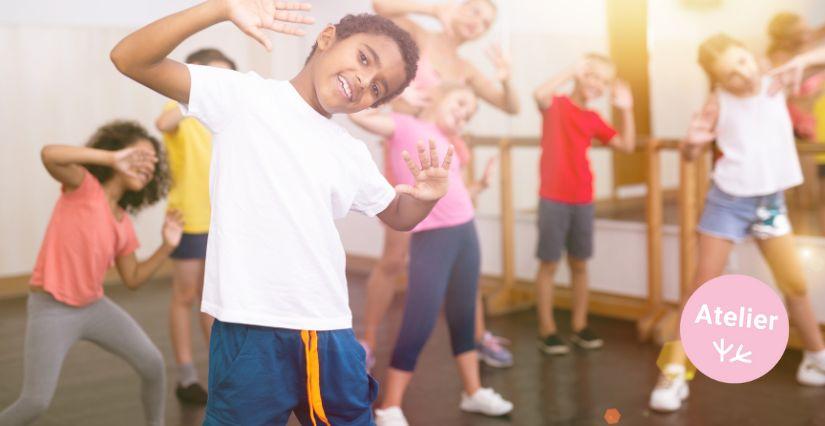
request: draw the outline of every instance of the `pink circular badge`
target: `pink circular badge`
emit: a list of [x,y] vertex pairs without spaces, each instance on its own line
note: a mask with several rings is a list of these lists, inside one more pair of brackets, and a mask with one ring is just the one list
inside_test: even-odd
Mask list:
[[772,369],[782,356],[788,341],[789,325],[787,312],[780,298],[772,288],[755,278],[743,275],[723,275],[705,283],[691,296],[682,312],[680,329],[682,342],[687,356],[697,369],[710,378],[727,383],[745,383],[759,378]]

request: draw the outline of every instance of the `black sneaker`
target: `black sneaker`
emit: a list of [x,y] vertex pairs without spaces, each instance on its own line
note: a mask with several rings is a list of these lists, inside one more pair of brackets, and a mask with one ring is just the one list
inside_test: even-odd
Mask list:
[[604,343],[602,339],[600,338],[588,328],[585,328],[580,331],[571,335],[570,340],[580,347],[586,349],[596,349],[602,347]]
[[538,338],[538,346],[541,351],[547,354],[556,355],[560,355],[569,353],[570,349],[566,343],[556,334],[552,334],[542,339],[543,338]]
[[196,382],[184,387],[179,382],[176,388],[176,395],[179,400],[184,403],[198,405],[206,405],[207,401],[207,391],[198,383]]

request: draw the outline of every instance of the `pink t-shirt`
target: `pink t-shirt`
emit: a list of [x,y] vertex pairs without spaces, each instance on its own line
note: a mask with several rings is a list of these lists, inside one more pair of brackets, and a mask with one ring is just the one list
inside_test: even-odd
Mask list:
[[132,253],[139,245],[130,217],[124,211],[122,219],[118,221],[113,214],[103,188],[96,178],[84,169],[84,177],[79,187],[70,192],[63,191],[54,208],[32,275],[31,284],[41,287],[59,301],[72,306],[84,306],[103,298],[103,284],[105,273],[117,257]]
[[[399,184],[414,184],[414,179],[402,157],[402,151],[408,151],[413,159],[417,162],[417,141],[434,140],[439,156],[439,161],[443,161],[450,144],[449,139],[436,125],[405,114],[391,113],[395,124],[395,132],[388,142],[389,156],[396,179]],[[430,214],[410,232],[417,232],[459,225],[469,222],[474,216],[474,208],[468,191],[465,185],[459,161],[452,161],[449,172],[450,185],[447,194],[437,202]]]

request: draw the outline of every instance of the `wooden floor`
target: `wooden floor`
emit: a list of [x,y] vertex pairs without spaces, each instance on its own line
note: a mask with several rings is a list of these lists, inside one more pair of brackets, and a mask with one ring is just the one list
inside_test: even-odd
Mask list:
[[[691,398],[682,411],[669,415],[652,414],[645,408],[649,392],[656,378],[655,361],[659,349],[635,341],[633,323],[593,317],[591,326],[606,338],[606,348],[592,352],[576,352],[566,357],[551,357],[540,354],[535,345],[535,316],[532,311],[491,319],[489,325],[496,333],[511,338],[517,365],[507,370],[483,369],[483,381],[515,402],[515,410],[510,417],[491,419],[459,412],[458,407],[460,385],[450,358],[446,326],[441,322],[422,356],[404,408],[412,425],[604,425],[603,414],[607,408],[617,408],[622,414],[620,425],[825,425],[825,389],[800,387],[794,383],[794,372],[800,357],[800,352],[789,351],[772,372],[756,382],[740,385],[720,384],[701,377],[693,382]],[[57,392],[49,410],[35,425],[140,425],[142,416],[138,395],[139,379],[123,361],[88,343],[79,343],[71,351],[65,363]],[[119,287],[107,287],[109,296],[134,316],[164,353],[170,378],[174,375],[171,365],[172,356],[167,328],[168,280],[156,280],[135,293]],[[9,405],[18,394],[22,377],[22,347],[25,322],[25,299],[0,300],[0,408]],[[402,297],[398,297],[382,330],[376,375],[382,378],[400,318]],[[172,396],[170,380],[167,407],[167,425],[199,425],[202,420],[202,409],[183,408]],[[351,276],[351,295],[358,327],[364,292],[364,276]],[[198,368],[205,373],[207,357],[201,338],[196,341]],[[568,328],[568,315],[562,311],[558,316],[563,331]]]

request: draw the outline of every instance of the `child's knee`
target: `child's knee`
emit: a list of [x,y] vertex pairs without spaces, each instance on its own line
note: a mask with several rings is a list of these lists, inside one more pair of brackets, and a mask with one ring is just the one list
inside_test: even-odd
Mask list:
[[144,381],[164,383],[165,369],[164,360],[162,354],[157,347],[152,346],[152,349],[144,352],[146,352],[141,358],[138,368],[140,374]]
[[557,268],[558,264],[558,261],[541,261],[539,267],[539,272],[542,274],[550,274],[554,273]]
[[190,306],[199,301],[201,294],[195,280],[186,279],[184,280],[177,281],[173,287],[173,302],[179,304]]
[[568,258],[568,264],[571,274],[585,274],[587,271],[587,261],[578,259]]
[[788,279],[778,280],[777,285],[784,295],[791,297],[802,297],[807,296],[807,284],[804,278],[800,277],[796,277]]
[[406,266],[406,262],[404,258],[400,256],[387,256],[382,258],[378,267],[381,268],[382,272],[389,276],[396,276],[402,274],[405,270]]

